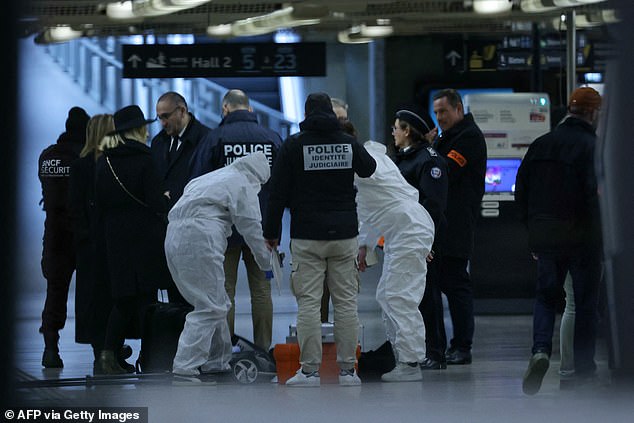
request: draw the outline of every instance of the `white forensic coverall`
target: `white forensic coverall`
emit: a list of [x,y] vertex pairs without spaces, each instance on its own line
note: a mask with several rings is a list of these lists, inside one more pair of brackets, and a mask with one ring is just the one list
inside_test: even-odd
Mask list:
[[425,290],[427,266],[426,258],[430,251],[434,240],[434,224],[429,214],[418,201],[419,194],[417,189],[408,184],[393,161],[386,154],[386,148],[382,143],[368,141],[363,145],[377,162],[377,169],[370,178],[354,178],[358,190],[357,199],[359,225],[359,245],[373,248],[380,235],[384,236],[384,262],[381,277],[377,286],[376,299],[381,307],[388,339],[393,345],[397,361],[410,363],[423,361],[425,357],[425,330],[422,316],[418,308]]
[[231,303],[225,290],[224,255],[233,223],[242,235],[250,248],[259,267],[264,271],[270,270],[270,253],[266,248],[262,234],[261,217],[258,194],[262,186],[271,176],[267,158],[261,151],[239,159],[223,168],[203,175],[192,180],[187,184],[181,197],[168,214],[169,221],[165,243],[165,249],[169,269],[181,294],[195,308],[187,316],[184,328],[180,336],[173,364],[173,373],[183,375],[197,375],[203,372],[228,370],[231,357],[231,341],[227,318]]

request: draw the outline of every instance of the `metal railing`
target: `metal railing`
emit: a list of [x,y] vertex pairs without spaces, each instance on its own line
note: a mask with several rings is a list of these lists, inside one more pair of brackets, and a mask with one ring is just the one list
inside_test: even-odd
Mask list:
[[[113,112],[128,104],[138,104],[147,116],[153,116],[158,97],[166,91],[177,91],[187,99],[189,109],[201,122],[212,128],[217,127],[222,118],[221,114],[222,98],[228,89],[204,78],[128,79],[122,78],[123,64],[117,57],[121,56],[121,41],[112,37],[107,38],[85,38],[60,44],[47,45],[47,52],[84,91],[87,95],[105,108]],[[252,100],[251,105],[261,124],[275,131],[284,139],[288,136],[294,123],[286,119],[281,112]]]

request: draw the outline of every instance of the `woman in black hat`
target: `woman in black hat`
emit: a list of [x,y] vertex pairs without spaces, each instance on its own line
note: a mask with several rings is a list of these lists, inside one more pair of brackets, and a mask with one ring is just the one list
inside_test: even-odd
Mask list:
[[156,301],[157,288],[171,278],[166,264],[163,245],[166,227],[164,217],[167,212],[167,200],[161,185],[161,180],[154,167],[150,150],[146,143],[148,138],[147,124],[153,121],[146,119],[138,106],[132,105],[121,109],[114,114],[115,131],[104,138],[100,146],[103,152],[97,163],[96,178],[96,205],[105,233],[106,257],[114,305],[110,313],[104,344],[98,363],[99,371],[105,374],[125,373],[116,360],[115,351],[119,351],[130,326],[137,326],[141,329],[142,315],[147,305]]

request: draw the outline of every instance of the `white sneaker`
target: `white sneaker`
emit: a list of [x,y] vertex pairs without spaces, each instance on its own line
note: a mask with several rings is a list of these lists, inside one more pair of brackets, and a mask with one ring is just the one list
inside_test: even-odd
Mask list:
[[381,380],[385,382],[397,382],[418,381],[422,380],[422,373],[418,365],[414,366],[410,366],[408,363],[402,362],[398,362],[393,370],[389,372],[382,375]]
[[303,387],[320,387],[320,376],[318,371],[314,371],[307,374],[303,373],[301,368],[297,371],[296,375],[286,381],[286,386]]
[[353,368],[352,370],[340,370],[338,378],[340,386],[357,386],[361,385],[361,381],[357,374],[356,369]]

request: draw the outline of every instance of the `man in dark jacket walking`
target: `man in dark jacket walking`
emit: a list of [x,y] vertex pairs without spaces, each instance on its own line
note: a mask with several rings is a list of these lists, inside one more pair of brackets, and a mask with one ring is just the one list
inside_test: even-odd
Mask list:
[[320,386],[319,370],[322,354],[320,307],[325,279],[330,292],[335,312],[334,333],[340,370],[339,381],[340,385],[357,385],[361,383],[355,370],[358,328],[357,298],[359,278],[355,263],[358,247],[358,223],[355,198],[354,175],[370,177],[376,168],[376,161],[352,136],[345,134],[333,110],[330,97],[324,93],[313,93],[308,96],[305,105],[305,120],[300,123],[300,132],[291,136],[283,143],[273,170],[268,208],[263,227],[265,239],[270,250],[277,249],[284,207],[290,207],[291,223],[290,229],[292,261],[291,287],[298,302],[297,331],[301,366],[296,375],[285,383],[290,386]]
[[[168,208],[172,207],[182,195],[184,187],[190,179],[192,158],[199,142],[206,136],[210,129],[196,119],[194,115],[188,111],[186,100],[178,93],[171,91],[163,94],[159,97],[156,107],[157,117],[163,129],[152,139],[151,150],[156,169],[163,182],[164,187],[169,193]],[[167,288],[170,302],[186,303],[172,282]]]
[[515,198],[520,210],[521,220],[527,225],[531,252],[536,256],[538,273],[533,323],[533,354],[523,381],[523,389],[526,394],[533,395],[540,389],[542,380],[549,365],[556,312],[563,296],[563,286],[567,272],[572,276],[575,304],[574,358],[576,378],[594,377],[596,367],[594,359],[597,324],[598,295],[601,272],[602,247],[597,185],[594,169],[595,127],[602,98],[593,88],[583,87],[574,91],[569,101],[568,115],[555,129],[534,141],[527,152],[518,171]]
[[[258,124],[257,116],[251,109],[248,96],[242,90],[232,89],[225,94],[222,103],[223,119],[218,128],[212,130],[200,144],[194,157],[192,177],[196,177],[211,171],[227,166],[237,159],[258,151],[265,153],[269,166],[273,165],[282,141],[279,134],[268,128]],[[241,257],[245,264],[250,292],[254,343],[266,351],[270,348],[272,339],[273,308],[270,282],[257,264],[251,250],[234,226],[225,255],[224,267],[225,275],[225,288],[232,304],[228,314],[228,322],[231,335],[234,335],[235,310],[235,293],[237,281],[239,261]],[[262,186],[259,196],[261,212],[264,217],[269,193],[269,183]]]
[[81,107],[74,107],[69,110],[65,125],[66,131],[60,135],[56,143],[46,148],[41,154],[38,161],[39,169],[39,179],[41,183],[43,208],[46,213],[43,241],[43,250],[41,263],[43,274],[47,281],[47,293],[42,318],[42,324],[39,330],[44,336],[45,348],[42,359],[42,365],[47,368],[62,368],[63,364],[58,347],[59,331],[64,328],[67,315],[67,304],[69,287],[75,267],[75,251],[73,241],[73,236],[68,207],[68,189],[71,163],[78,158],[86,138],[86,126],[90,116]]
[[474,330],[473,297],[473,286],[469,272],[469,261],[473,251],[475,225],[484,191],[487,151],[484,136],[476,124],[471,113],[465,114],[461,97],[457,90],[445,89],[434,94],[433,109],[442,132],[435,141],[434,147],[439,154],[445,158],[448,166],[449,182],[446,213],[448,225],[440,267],[440,285],[447,298],[453,326],[453,336],[446,356],[447,364],[470,364],[472,360],[471,352]]

